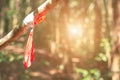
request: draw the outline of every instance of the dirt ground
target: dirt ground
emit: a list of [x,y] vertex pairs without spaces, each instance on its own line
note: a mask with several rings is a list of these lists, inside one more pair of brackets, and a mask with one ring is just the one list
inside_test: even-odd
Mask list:
[[[59,69],[59,67],[62,63],[62,59],[59,58],[55,56],[53,56],[47,52],[46,52],[43,50],[38,49],[37,51],[36,49],[35,56],[35,61],[33,62],[31,67],[26,70],[24,68],[23,63],[23,59],[17,60],[11,61],[13,62],[4,61],[0,63],[0,80],[78,80],[78,79],[81,75],[73,73],[70,70],[70,74],[68,70],[67,73],[65,70],[61,69]],[[96,67],[100,69],[103,73],[103,77],[104,76],[106,72],[104,72],[107,68],[107,64],[102,62],[98,62],[96,63],[86,63],[90,65],[86,66],[86,68],[89,67],[89,68]],[[9,46],[5,48],[4,51],[7,51],[5,50],[16,53],[19,57],[19,55],[23,55],[24,49],[17,47],[13,46]],[[82,58],[79,59],[82,60],[78,63],[76,64],[79,66],[84,67],[85,65],[85,64],[82,59]],[[99,66],[99,65],[103,65],[104,66]]]

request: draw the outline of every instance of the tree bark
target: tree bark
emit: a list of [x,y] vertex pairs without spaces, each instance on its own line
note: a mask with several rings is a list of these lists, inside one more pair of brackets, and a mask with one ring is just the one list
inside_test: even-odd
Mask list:
[[100,5],[99,1],[95,0],[94,4],[95,2],[95,21],[94,32],[95,30],[94,35],[94,47],[95,49],[94,51],[95,55],[94,53],[95,57],[100,51],[100,47],[101,37],[101,30],[102,18]]
[[113,0],[113,12],[114,16],[113,14],[114,24],[114,30],[113,28],[114,32],[113,30],[112,41],[112,51],[111,58],[112,56],[111,61],[112,61],[111,64],[112,78],[112,80],[120,80],[120,65],[119,67],[120,63],[120,0]]
[[70,40],[68,35],[67,32],[68,25],[67,25],[69,18],[70,11],[69,10],[69,0],[65,0],[61,9],[60,20],[60,21],[62,25],[63,26],[65,27],[62,27],[60,31],[62,32],[60,33],[62,33],[60,38],[61,38],[63,53],[63,60],[62,64],[64,65],[64,72],[68,75],[70,75],[73,71],[72,57],[72,53],[73,53],[71,48],[72,48]]

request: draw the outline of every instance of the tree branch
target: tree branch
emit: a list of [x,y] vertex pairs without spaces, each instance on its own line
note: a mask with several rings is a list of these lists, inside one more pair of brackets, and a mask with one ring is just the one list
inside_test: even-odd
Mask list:
[[30,28],[31,27],[27,27],[32,25],[30,24],[33,23],[32,26],[33,27],[37,25],[38,24],[34,24],[36,19],[39,18],[36,16],[40,15],[38,16],[43,17],[45,15],[58,4],[59,1],[62,1],[60,0],[47,0],[34,11],[29,14],[28,13],[28,17],[27,15],[23,21],[24,22],[22,26],[19,26],[11,30],[7,35],[0,39],[0,50],[4,48],[10,43],[14,41],[18,38]]

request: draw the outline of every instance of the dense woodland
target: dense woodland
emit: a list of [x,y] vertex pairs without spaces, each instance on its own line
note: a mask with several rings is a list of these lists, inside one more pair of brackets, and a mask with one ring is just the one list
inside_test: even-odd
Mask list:
[[[30,30],[26,31],[28,33],[22,34],[19,38],[8,45],[0,51],[0,80],[120,80],[120,24],[120,0],[62,0],[46,15],[46,19],[41,23],[35,27],[34,31],[34,35],[33,37],[35,45],[35,60],[29,68],[25,71],[23,64],[23,56],[24,50]],[[0,38],[1,38],[14,28],[22,25],[24,19],[30,12],[34,10],[46,0],[0,0]]]

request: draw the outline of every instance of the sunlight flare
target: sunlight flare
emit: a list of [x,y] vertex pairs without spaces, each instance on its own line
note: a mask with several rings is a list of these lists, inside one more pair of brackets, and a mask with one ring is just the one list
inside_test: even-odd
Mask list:
[[73,25],[72,24],[68,26],[68,32],[71,37],[82,37],[83,32],[82,29],[81,25],[75,25],[77,24]]

